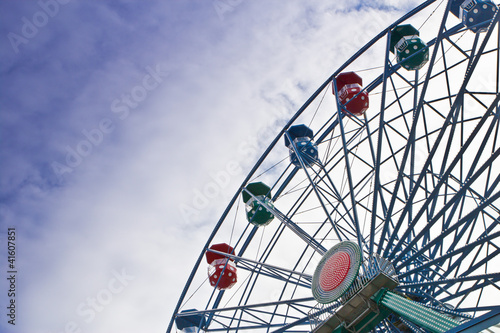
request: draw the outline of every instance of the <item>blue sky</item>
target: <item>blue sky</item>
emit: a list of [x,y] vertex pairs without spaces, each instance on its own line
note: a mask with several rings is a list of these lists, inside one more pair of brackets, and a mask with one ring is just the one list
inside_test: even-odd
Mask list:
[[[416,5],[419,1],[249,1],[245,0],[127,1],[5,1],[0,4],[1,60],[0,168],[0,235],[2,244],[6,243],[8,226],[16,228],[16,292],[16,326],[8,325],[3,313],[0,330],[4,332],[161,332],[165,330],[182,287],[206,239],[228,201],[255,161],[286,121],[321,83],[359,48],[387,25]],[[6,307],[8,283],[4,280],[0,285],[2,309]],[[6,259],[2,259],[2,270],[6,271]],[[8,257],[4,246],[1,258]]]

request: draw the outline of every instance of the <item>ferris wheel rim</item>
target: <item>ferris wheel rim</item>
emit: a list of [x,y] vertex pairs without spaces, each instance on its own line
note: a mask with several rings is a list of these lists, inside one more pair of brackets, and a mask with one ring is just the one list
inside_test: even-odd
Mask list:
[[[416,8],[392,24],[368,43],[330,76],[306,102],[297,112],[283,128],[260,158],[247,176],[227,207],[217,223],[192,271],[170,322],[167,332],[171,330],[175,317],[186,295],[186,293],[199,266],[206,250],[210,245],[218,230],[239,197],[240,193],[253,176],[265,159],[280,140],[289,127],[294,124],[298,117],[306,110],[309,105],[330,83],[335,77],[352,63],[359,56],[378,40],[383,37],[395,26],[404,21],[429,5],[435,2],[435,0],[427,1]],[[251,231],[249,238],[253,238],[257,231],[257,227],[253,227],[252,233]],[[275,197],[279,197],[285,186],[275,192]],[[297,168],[288,175],[293,178],[294,174],[300,170]],[[344,116],[340,112],[338,108],[340,123]],[[325,131],[319,141],[327,136],[327,131]],[[437,42],[440,38],[437,38],[429,43]],[[490,197],[490,201],[494,201],[496,197]],[[375,89],[377,86],[370,86],[369,89]],[[445,29],[439,29],[440,33]],[[498,105],[498,93],[496,102]],[[245,243],[242,248],[245,249]],[[379,250],[381,249],[382,245],[380,245]],[[491,33],[491,28],[488,33]],[[382,240],[382,236],[379,238]]]

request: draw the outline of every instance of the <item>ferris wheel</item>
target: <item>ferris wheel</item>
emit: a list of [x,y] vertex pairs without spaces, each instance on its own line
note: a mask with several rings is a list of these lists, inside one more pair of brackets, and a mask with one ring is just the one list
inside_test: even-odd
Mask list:
[[302,106],[264,152],[224,211],[195,264],[173,314],[167,331],[200,332],[462,332],[462,326],[477,332],[500,321],[500,116],[500,36],[498,6],[488,0],[453,0],[439,3],[428,0],[382,31],[332,74]]

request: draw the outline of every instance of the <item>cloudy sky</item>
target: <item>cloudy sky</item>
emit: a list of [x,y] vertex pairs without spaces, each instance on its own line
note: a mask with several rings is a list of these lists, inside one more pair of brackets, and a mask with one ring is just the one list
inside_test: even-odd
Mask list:
[[[42,0],[38,1],[2,1],[0,5],[1,55],[0,166],[0,252],[2,275],[9,277],[7,243],[9,227],[15,229],[15,297],[8,296],[11,281],[4,278],[0,284],[2,316],[0,332],[164,332],[188,274],[224,207],[259,156],[286,121],[318,86],[360,47],[397,18],[412,9],[419,1],[388,0],[358,1],[240,0],[94,1]],[[8,323],[7,306],[15,299],[15,326]]]

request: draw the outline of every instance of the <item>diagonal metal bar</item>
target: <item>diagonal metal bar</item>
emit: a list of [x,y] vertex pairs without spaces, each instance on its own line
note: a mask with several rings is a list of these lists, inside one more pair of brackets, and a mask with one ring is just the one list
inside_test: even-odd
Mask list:
[[380,176],[380,168],[382,145],[382,141],[383,133],[382,128],[384,125],[384,120],[387,85],[387,81],[389,74],[390,63],[389,59],[390,53],[390,49],[391,31],[389,31],[387,35],[386,56],[385,54],[382,94],[381,104],[379,116],[378,137],[377,149],[374,162],[375,169],[374,180],[373,199],[372,204],[370,230],[369,249],[369,256],[371,259],[374,249],[374,241],[376,230],[377,209],[379,196],[382,199]]
[[[426,78],[423,84],[421,95],[415,114],[410,132],[411,133],[416,133],[419,116],[422,111],[424,102],[424,98],[427,91],[430,76],[431,76],[433,66],[435,62],[439,47],[437,46],[444,37],[445,35],[445,25],[451,3],[449,2],[445,11],[438,34],[429,64],[429,68],[426,75]],[[386,226],[391,218],[399,188],[403,182],[403,173],[410,150],[411,143],[408,142],[405,148],[393,193],[394,194],[389,205],[386,220]],[[383,256],[389,258],[389,253],[398,231],[401,226],[402,222],[400,219],[396,225],[395,229],[389,239],[384,252]],[[386,235],[388,233],[388,229],[384,228],[380,238],[378,254],[383,248]]]
[[[462,154],[468,149],[476,135],[489,117],[489,116],[493,111],[500,100],[500,94],[498,94],[490,107],[485,113],[478,124],[465,143],[461,148],[459,152],[442,175],[438,183],[424,205],[414,219],[414,221],[417,221],[423,213],[425,209],[438,193],[441,187],[445,182],[458,162],[460,162]],[[444,128],[447,126],[443,126],[443,130],[441,131],[431,152],[423,167],[424,171],[428,167],[437,148],[438,143],[444,134]],[[426,174],[422,172],[416,184],[420,184],[425,175]],[[401,222],[404,216],[404,212],[408,210],[404,210],[400,217],[397,225],[401,226]],[[409,200],[412,201],[417,191],[413,191]],[[471,177],[461,190],[462,192],[467,184],[471,184]],[[402,239],[408,235],[408,229],[401,238]],[[409,249],[403,249],[403,253],[406,253]],[[494,160],[490,157],[490,161]],[[493,153],[492,157],[496,155]],[[395,246],[401,245],[399,244]]]
[[215,253],[233,260],[237,263],[247,263],[252,264],[254,269],[261,268],[265,268],[269,270],[269,272],[277,272],[289,275],[295,276],[299,281],[302,280],[306,284],[310,284],[312,280],[312,276],[301,272],[295,271],[277,266],[269,264],[230,254],[210,249],[208,249],[207,252]]
[[[398,256],[394,258],[393,263],[395,264],[400,261],[401,261],[405,254],[409,252],[420,238],[423,236],[426,231],[430,229],[446,211],[447,209],[455,203],[455,201],[461,199],[464,194],[475,180],[483,173],[500,154],[500,148],[495,151],[487,161],[479,168],[475,174],[471,176],[468,180],[442,208],[428,223],[418,235],[410,242],[408,247],[402,249]],[[477,209],[480,207],[485,208],[485,203],[492,204],[494,198],[500,194],[498,192],[497,194],[492,196],[493,197],[488,198],[472,211],[473,212],[479,213]],[[435,239],[442,239],[444,233],[448,234],[445,230],[441,235]],[[414,221],[417,221],[421,214],[417,215]],[[406,259],[405,262],[408,262],[413,256]],[[414,227],[414,222],[409,228]],[[404,235],[401,239],[405,239]],[[452,229],[450,227],[448,230]],[[409,232],[407,231],[405,235]],[[398,245],[402,242],[400,241]]]
[[[456,98],[454,103],[443,126],[427,159],[423,167],[424,170],[427,169],[444,135],[445,131],[446,125],[449,124],[452,117],[458,110],[460,99]],[[463,95],[467,85],[481,57],[476,55],[468,67],[468,69],[458,95]],[[490,29],[484,38],[478,52],[479,56],[482,54],[491,35],[492,31]],[[409,205],[407,205],[400,216],[394,232],[395,235],[402,225],[402,221],[409,209]],[[493,108],[499,101],[500,94],[499,93],[486,114],[491,113]],[[385,251],[384,254],[387,255],[390,248],[395,240],[391,238]],[[413,191],[410,196],[409,202],[411,203],[417,191]],[[422,172],[417,181],[418,185],[422,181],[424,174]],[[396,250],[388,257],[390,258],[394,257]],[[499,17],[497,14],[494,19],[498,21]],[[471,135],[468,142],[472,140],[473,136]],[[405,157],[407,153],[405,150]],[[458,155],[455,162],[457,162]]]
[[[495,200],[500,198],[500,192],[498,192],[483,202],[461,219],[447,229],[442,231],[442,233],[419,250],[414,253],[402,263],[397,267],[402,267],[410,262],[415,258],[421,255],[439,242],[445,237],[456,231],[460,226],[468,222],[480,213],[481,211]],[[500,221],[500,217],[494,222],[497,223]],[[440,217],[439,216],[434,218],[436,219]],[[411,244],[407,247],[410,248]],[[412,241],[415,242],[415,240]]]
[[327,251],[327,249],[295,223],[275,207],[270,206],[259,198],[254,195],[245,188],[243,190],[248,194],[256,201],[261,205],[271,212],[286,226],[298,236],[303,240],[317,252],[323,256]]
[[337,228],[336,224],[332,219],[327,208],[326,207],[316,185],[309,174],[307,170],[306,166],[298,149],[295,143],[290,136],[288,132],[284,132],[286,136],[290,142],[294,152],[295,153],[300,164],[302,169],[306,175],[310,183],[310,185],[313,189],[326,215],[328,220],[332,226],[338,238],[343,239],[339,232]]
[[[438,257],[403,273],[400,273],[398,277],[401,278],[412,274],[423,269],[433,266],[440,266],[445,261],[459,254],[463,254],[467,255],[473,249],[486,243],[495,238],[500,237],[500,231],[487,235],[486,235],[475,241],[467,244],[467,245],[456,250],[447,252],[445,255]],[[395,268],[400,269],[404,264],[403,262],[402,265]]]
[[[339,120],[339,125],[341,132],[342,143],[344,154],[344,159],[345,167],[347,174],[348,181],[353,215],[354,220],[353,221],[354,227],[356,231],[358,245],[362,249],[364,248],[363,243],[362,235],[359,224],[359,220],[356,205],[357,204],[354,195],[354,185],[349,157],[350,152],[349,152],[346,141],[344,125],[342,119],[342,107],[338,98],[336,99],[337,105],[337,111]],[[337,80],[333,80],[333,84],[334,88],[335,96],[338,96],[338,91],[336,81]]]
[[488,273],[490,274],[474,275],[461,276],[454,278],[450,278],[435,280],[427,281],[413,282],[401,284],[395,288],[396,290],[405,289],[418,288],[427,286],[448,285],[464,282],[471,281],[485,280],[489,280],[492,282],[496,282],[500,280],[500,273]]

